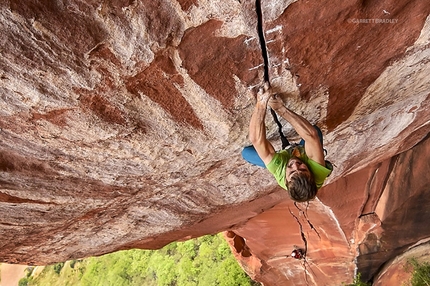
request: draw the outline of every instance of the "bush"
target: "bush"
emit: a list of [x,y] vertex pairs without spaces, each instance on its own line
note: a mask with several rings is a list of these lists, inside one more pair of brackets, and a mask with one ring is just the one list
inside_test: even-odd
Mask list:
[[362,281],[361,280],[361,275],[359,272],[355,277],[352,284],[347,284],[344,286],[370,286],[371,284],[366,283]]
[[62,263],[58,263],[54,265],[54,272],[59,275],[64,265],[64,262],[60,262]]
[[29,278],[31,276],[34,269],[34,267],[30,266],[26,268],[25,271],[26,277]]
[[18,286],[28,286],[30,281],[30,278],[29,277],[25,277],[21,279],[20,279],[18,283]]
[[73,260],[71,261],[70,262],[70,267],[73,269],[74,268],[77,261],[78,260]]
[[410,259],[409,259],[405,266],[405,270],[410,273],[412,273],[412,275],[409,282],[411,286],[426,286],[430,285],[430,264],[427,262],[420,263],[414,258]]

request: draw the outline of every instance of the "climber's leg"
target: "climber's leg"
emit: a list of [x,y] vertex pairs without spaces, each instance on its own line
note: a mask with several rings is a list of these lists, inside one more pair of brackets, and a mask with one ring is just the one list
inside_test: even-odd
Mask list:
[[250,163],[261,167],[266,168],[265,164],[264,163],[259,156],[254,147],[253,145],[245,147],[242,151],[242,155],[243,159]]

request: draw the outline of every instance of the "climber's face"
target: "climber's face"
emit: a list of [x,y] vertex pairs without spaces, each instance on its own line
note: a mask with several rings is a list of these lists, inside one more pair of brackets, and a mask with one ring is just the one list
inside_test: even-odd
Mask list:
[[302,162],[299,158],[295,157],[293,157],[288,161],[287,165],[286,174],[286,178],[287,182],[290,182],[292,177],[298,174],[305,174],[306,176],[310,176],[310,171],[306,164]]

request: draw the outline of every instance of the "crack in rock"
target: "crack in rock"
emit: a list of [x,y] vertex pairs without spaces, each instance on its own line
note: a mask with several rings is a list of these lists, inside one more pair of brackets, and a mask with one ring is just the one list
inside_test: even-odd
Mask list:
[[[269,71],[269,58],[265,39],[264,35],[263,22],[263,15],[261,7],[261,0],[256,0],[255,4],[257,16],[257,29],[260,43],[261,47],[262,55],[264,62],[264,81],[270,84]],[[307,249],[307,240],[305,235],[303,231],[303,227],[298,217],[292,212],[290,208],[288,209],[290,213],[298,223],[300,230],[301,237],[304,244],[303,263],[306,285],[309,285],[308,278],[308,271],[307,267],[308,263],[306,259]],[[306,207],[306,212],[297,206],[296,202],[294,202],[295,207],[297,208],[300,214],[302,214],[309,226],[318,236],[321,239],[320,235],[308,218],[307,214],[307,210],[309,202]],[[311,272],[313,270],[309,268]]]
[[290,208],[288,208],[290,213],[297,222],[299,226],[301,237],[304,244],[304,258],[306,257],[307,251],[307,242],[306,237],[303,231],[303,227],[298,217],[292,212]]
[[[303,240],[304,246],[303,261],[302,265],[304,269],[304,272],[306,285],[309,285],[308,276],[309,271],[313,272],[310,266],[310,265],[307,260],[307,240],[303,230],[303,226],[298,217],[292,212],[290,208],[288,208],[290,213],[292,216],[297,222],[299,226],[302,242]],[[310,227],[317,234],[319,238],[321,238],[319,234],[316,230],[313,225],[308,218],[307,213],[307,209],[309,205],[309,202],[306,207],[306,211],[304,211],[298,206],[296,202],[294,202],[295,207],[296,207],[300,214],[303,214],[303,216]],[[309,269],[307,268],[308,264],[309,265]]]
[[321,237],[319,233],[310,221],[308,217],[307,212],[309,206],[309,202],[307,202],[306,208],[304,212],[297,204],[297,202],[294,202],[295,207],[298,209],[299,213],[301,213],[311,229],[316,233],[320,240],[321,238]]
[[255,3],[256,8],[257,18],[257,28],[259,39],[259,40],[261,47],[262,55],[264,62],[264,78],[265,82],[269,82],[269,60],[266,43],[264,35],[263,22],[263,15],[261,7],[261,0],[256,0],[256,5]]

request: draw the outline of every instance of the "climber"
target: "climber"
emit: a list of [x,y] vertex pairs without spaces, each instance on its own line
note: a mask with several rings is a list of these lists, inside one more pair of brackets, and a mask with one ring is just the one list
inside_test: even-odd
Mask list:
[[[318,127],[311,125],[306,119],[285,107],[281,99],[277,96],[271,94],[269,85],[267,82],[264,87],[259,90],[257,94],[257,101],[251,119],[249,127],[249,138],[253,145],[244,148],[242,155],[245,160],[255,165],[267,168],[270,173],[272,173],[280,186],[288,191],[290,198],[298,202],[303,202],[311,200],[315,198],[317,191],[322,185],[327,176],[331,173],[331,169],[326,167],[322,141],[322,134]],[[266,136],[265,117],[268,104],[279,115],[289,122],[303,140],[298,144],[290,145],[284,150],[276,152],[272,144],[267,140]]]

